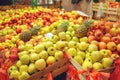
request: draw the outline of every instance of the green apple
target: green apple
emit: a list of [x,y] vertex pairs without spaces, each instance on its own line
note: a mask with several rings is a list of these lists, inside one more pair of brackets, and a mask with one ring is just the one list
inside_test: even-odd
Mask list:
[[66,34],[66,41],[70,41],[71,40],[71,36],[68,34]]
[[24,54],[24,55],[20,57],[20,62],[21,60],[22,64],[29,64],[30,60],[30,56],[28,54]]
[[91,58],[93,62],[95,62],[100,61],[103,57],[101,53],[99,52],[101,51],[93,51],[91,54]]
[[28,50],[29,53],[35,53],[35,50],[33,49]]
[[66,34],[71,35],[71,32],[70,31],[66,31]]
[[39,59],[39,54],[35,53],[31,53],[30,56],[30,61],[33,62],[34,62]]
[[83,64],[83,60],[81,56],[79,55],[75,56],[74,55],[74,59],[81,65]]
[[82,65],[82,68],[85,69],[91,69],[93,67],[91,58],[86,58]]
[[19,52],[18,56],[19,54],[19,58],[20,58],[24,55],[27,55],[28,53],[28,51],[23,51]]
[[57,43],[55,42],[59,41],[59,37],[57,35],[53,35],[52,40],[50,40],[54,43]]
[[98,70],[103,69],[103,65],[99,62],[95,62],[93,65],[93,69]]
[[56,51],[55,54],[55,59],[58,60],[62,60],[64,56],[63,52],[61,51]]
[[42,69],[46,68],[46,63],[44,59],[40,59],[35,62],[35,66],[37,70],[44,70]]
[[48,54],[47,51],[44,50],[39,53],[39,57],[42,59],[46,59],[45,60],[48,58]]
[[66,33],[64,32],[60,32],[58,35],[58,36],[60,39],[61,40],[65,40],[66,38]]
[[[75,35],[75,31],[73,31],[70,33],[73,38]],[[74,39],[74,38],[71,40],[77,41],[77,38]]]
[[81,39],[80,37],[80,42],[86,42],[87,43],[88,42],[88,38],[86,37],[82,37]]
[[77,37],[73,36],[72,39],[72,41],[79,42],[79,39]]
[[14,66],[9,67],[8,72],[9,70],[9,74],[10,73],[15,70],[19,70],[18,69],[17,67],[13,65]]
[[47,49],[47,53],[50,55],[54,55],[56,51],[56,48],[54,47],[50,47]]
[[94,51],[98,51],[98,46],[97,46],[94,44],[90,44],[88,48],[89,53],[90,52]]
[[28,72],[29,74],[33,74],[33,73],[37,72],[37,70],[35,66],[35,64],[31,63],[28,67]]
[[89,44],[85,42],[81,42],[77,44],[78,48],[82,51],[84,51],[88,49],[89,45]]
[[43,44],[39,44],[35,46],[34,49],[36,53],[39,53],[43,50],[45,50],[45,46]]
[[32,44],[28,43],[26,44],[25,45],[25,50],[27,51],[34,48]]
[[69,48],[67,51],[69,55],[73,57],[77,55],[77,50],[74,48]]
[[26,73],[28,70],[28,66],[26,65],[21,65],[19,68],[20,73],[21,72],[25,71]]
[[48,49],[49,47],[53,47],[53,42],[49,41],[48,40],[45,44],[45,48]]
[[106,68],[111,67],[111,66],[113,62],[113,60],[112,59],[107,57],[108,58],[103,58],[102,61],[103,67]]
[[16,70],[13,70],[10,75],[10,78],[18,79],[19,75],[20,77],[20,72]]
[[85,52],[79,50],[78,52],[77,50],[77,55],[81,56],[81,57],[84,61],[85,57],[85,54],[86,56]]
[[86,58],[90,58],[91,57],[91,53],[90,52],[86,52],[85,57]]
[[19,76],[19,80],[24,80],[28,78],[29,77],[31,76],[26,72],[24,71],[20,73],[22,74]]
[[70,32],[74,31],[74,28],[71,26],[70,25],[67,29],[67,31],[71,31]]
[[101,49],[100,52],[101,53],[103,57],[110,57],[109,53],[107,49]]
[[77,43],[74,41],[69,41],[68,44],[69,49],[70,48],[74,48],[77,47]]
[[46,61],[48,65],[50,65],[56,62],[56,61],[55,57],[51,56],[49,56]]
[[19,59],[16,63],[16,66],[19,68],[22,64],[22,63]]
[[56,49],[61,50],[65,49],[63,48],[67,46],[67,42],[65,41],[58,41],[56,44]]
[[18,46],[18,48],[21,52],[22,51],[25,49],[25,45],[22,44]]

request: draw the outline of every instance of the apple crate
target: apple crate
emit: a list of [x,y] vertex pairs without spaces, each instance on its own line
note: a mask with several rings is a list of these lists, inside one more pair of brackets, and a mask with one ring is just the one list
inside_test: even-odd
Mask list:
[[[98,11],[98,10],[100,3],[94,3],[93,1],[92,7],[93,11]],[[104,13],[106,11],[108,7],[107,3],[103,3],[103,5]]]
[[49,66],[43,70],[36,73],[32,75],[28,78],[25,80],[47,80],[47,76],[49,72],[51,73],[53,78],[61,74],[62,73],[67,71],[68,70],[69,60],[70,59],[65,58],[61,60],[56,62],[53,64]]
[[120,9],[116,8],[108,8],[107,12],[107,16],[106,19],[110,21],[118,21],[119,18],[118,11]]

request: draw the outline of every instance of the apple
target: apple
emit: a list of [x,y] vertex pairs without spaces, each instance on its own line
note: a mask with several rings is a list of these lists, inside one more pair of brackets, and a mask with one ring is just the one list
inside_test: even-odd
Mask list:
[[86,58],[90,58],[91,57],[91,53],[90,52],[86,52],[85,57]]
[[39,53],[43,50],[45,50],[45,46],[43,44],[39,44],[35,46],[34,49],[36,53]]
[[89,46],[89,44],[85,42],[81,42],[77,45],[80,50],[83,51],[87,50]]
[[15,70],[19,70],[18,69],[17,67],[13,65],[14,66],[9,67],[8,72],[9,70],[9,74],[10,73]]
[[114,28],[114,27],[110,29],[110,33],[112,36],[116,36],[118,32],[117,33],[117,28]]
[[19,51],[23,51],[25,49],[25,45],[22,45],[22,44],[18,46]]
[[77,50],[77,55],[81,56],[84,61],[85,58],[85,54],[86,56],[85,52],[79,50],[78,52]]
[[50,65],[56,62],[56,61],[55,57],[51,56],[49,56],[46,61],[48,65]]
[[28,50],[29,53],[32,54],[30,53],[35,53],[35,50],[33,49]]
[[96,37],[91,35],[92,36],[88,36],[88,42],[91,43],[91,41],[96,40]]
[[48,40],[45,44],[45,48],[48,49],[49,47],[53,47],[53,42],[49,41]]
[[96,40],[93,40],[93,42],[92,40],[90,44],[94,44],[98,46],[99,44],[100,43]]
[[95,62],[93,65],[93,69],[98,70],[103,69],[103,65],[99,62]]
[[20,73],[22,74],[19,76],[19,80],[24,80],[28,78],[29,77],[31,76],[26,72],[24,71]]
[[103,42],[107,43],[111,41],[111,38],[107,36],[103,36],[101,39],[101,42]]
[[18,68],[22,65],[23,65],[21,61],[19,59],[16,63],[16,65]]
[[74,60],[76,60],[81,66],[83,64],[83,60],[81,56],[80,55],[76,55],[75,57],[74,55]]
[[101,53],[103,57],[110,57],[111,53],[111,51],[106,49],[101,49],[100,52]]
[[117,47],[117,51],[120,52],[120,44],[118,44]]
[[22,51],[18,53],[19,57],[19,58],[26,54],[28,54],[28,51]]
[[26,65],[21,65],[19,68],[20,73],[21,72],[25,71],[26,73],[28,70],[28,66]]
[[52,38],[51,42],[52,41],[53,43],[57,43],[55,42],[59,41],[59,37],[57,35],[53,35]]
[[75,36],[73,36],[72,39],[72,41],[78,42],[80,40]]
[[46,63],[44,59],[40,59],[35,62],[35,66],[37,70],[44,70],[42,69],[46,68]]
[[30,56],[28,54],[24,54],[24,55],[20,57],[20,62],[21,60],[22,64],[29,64],[30,60]]
[[81,39],[80,37],[80,42],[86,42],[87,44],[88,40],[88,37],[82,37]]
[[101,51],[93,51],[91,54],[91,58],[93,62],[95,62],[100,61],[103,57],[101,53],[99,52]]
[[28,72],[29,74],[33,74],[33,73],[37,72],[37,70],[35,66],[36,65],[32,63],[30,64],[29,64],[28,68]]
[[94,34],[98,41],[99,40],[103,37],[103,32],[100,30],[96,30]]
[[34,62],[39,59],[39,54],[35,53],[31,53],[30,56],[30,61],[33,62]]
[[74,28],[71,26],[70,25],[67,29],[67,31],[71,31],[70,32],[74,31]]
[[98,51],[98,47],[94,44],[90,44],[88,48],[88,50],[89,52]]
[[77,50],[74,48],[69,48],[67,51],[69,55],[73,57],[77,55]]
[[120,38],[118,37],[113,37],[112,36],[111,41],[117,43],[115,44],[119,44],[120,42]]
[[107,45],[107,49],[111,50],[112,51],[116,50],[116,46],[115,42],[108,42]]
[[102,64],[104,68],[106,68],[111,67],[111,66],[113,62],[113,60],[112,59],[107,57],[108,58],[103,58],[102,60]]
[[68,47],[71,48],[75,48],[77,45],[78,44],[74,41],[69,41],[68,43]]
[[39,57],[42,59],[46,59],[45,60],[48,58],[48,54],[47,51],[44,50],[39,53]]
[[61,40],[65,40],[66,38],[66,33],[64,32],[60,32],[58,35],[60,39]]
[[85,69],[91,69],[93,67],[91,58],[86,58],[82,65],[82,68]]
[[13,70],[10,75],[10,78],[18,79],[19,75],[20,77],[20,72],[16,70]]
[[56,49],[61,50],[65,49],[63,48],[67,46],[67,42],[65,41],[58,41],[56,44]]
[[34,48],[33,45],[28,43],[29,44],[25,44],[25,50],[27,51]]
[[71,40],[71,36],[68,34],[66,34],[66,41],[70,41]]
[[47,53],[50,55],[54,55],[56,51],[56,48],[54,47],[50,47],[47,49]]
[[55,54],[55,59],[58,60],[62,60],[64,56],[63,52],[61,51],[56,51]]
[[106,49],[107,46],[105,42],[99,42],[98,46],[99,50],[104,49]]

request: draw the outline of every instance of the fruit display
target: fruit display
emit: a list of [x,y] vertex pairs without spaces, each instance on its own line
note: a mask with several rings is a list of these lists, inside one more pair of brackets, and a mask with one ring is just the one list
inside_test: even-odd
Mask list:
[[[1,22],[0,27],[0,49],[4,55],[0,63],[2,63],[0,67],[4,70],[9,73],[9,78],[11,79],[20,80],[24,80],[26,79],[37,72],[41,71],[49,66],[62,59],[65,58],[65,52],[69,55],[82,66],[83,69],[93,69],[97,71],[102,69],[106,69],[112,67],[114,60],[118,58],[120,54],[119,55],[120,49],[120,23],[114,22],[104,21],[102,20],[100,21],[89,19],[85,17],[80,15],[75,11],[69,12],[65,12],[64,10],[56,9],[50,9],[38,7],[37,9],[32,10],[32,8],[26,8],[22,10],[18,10],[19,12],[23,11],[22,13],[18,14],[19,16],[15,18],[8,17],[8,20],[6,21]],[[14,14],[14,10],[10,10],[13,11]]]

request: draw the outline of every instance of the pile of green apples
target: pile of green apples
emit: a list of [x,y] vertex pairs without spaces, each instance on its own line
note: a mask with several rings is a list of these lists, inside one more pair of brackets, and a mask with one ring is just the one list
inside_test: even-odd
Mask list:
[[[31,40],[30,38],[30,41],[26,42],[19,40],[18,44],[19,54],[18,52],[19,59],[15,64],[10,67],[8,71],[9,71],[10,78],[12,78],[20,80],[24,80],[29,77],[33,74],[44,69],[48,66],[53,64],[57,61],[61,60],[61,59],[65,58],[64,55],[63,51],[67,52],[73,58],[84,68],[82,69],[90,69],[92,68],[96,70],[105,69],[111,67],[114,59],[110,56],[114,56],[111,52],[110,50],[104,49],[99,50],[97,45],[93,44],[88,42],[88,38],[86,37],[80,38],[80,39],[75,36],[75,29],[80,26],[79,25],[72,22],[70,22],[66,20],[60,20],[50,25],[51,26],[41,28],[37,36],[33,36]],[[59,25],[65,21],[67,21],[67,27],[66,31],[57,32],[58,26]],[[51,35],[47,36],[45,35],[49,33],[53,35]]]

